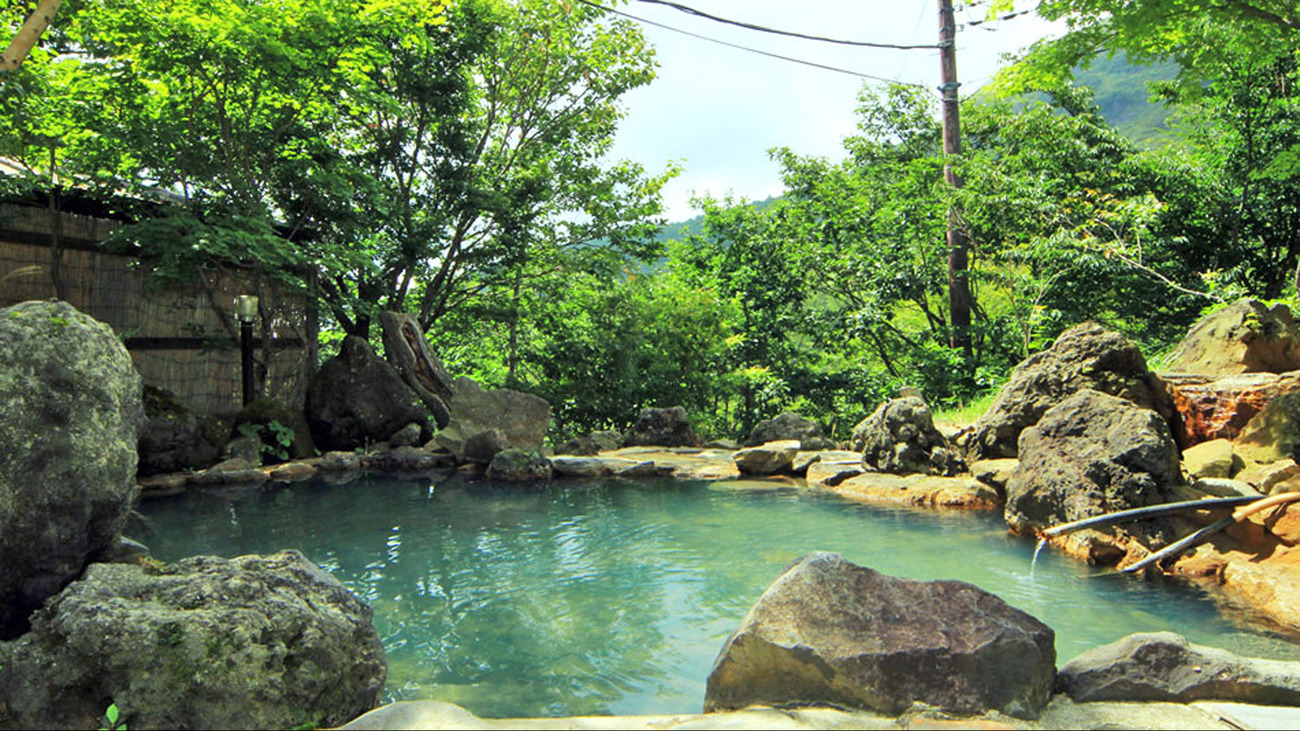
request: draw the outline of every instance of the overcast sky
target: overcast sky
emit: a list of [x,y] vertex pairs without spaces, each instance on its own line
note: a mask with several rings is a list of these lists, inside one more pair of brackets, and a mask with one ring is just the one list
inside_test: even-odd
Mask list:
[[[693,194],[707,191],[720,198],[729,193],[753,201],[781,193],[778,166],[769,159],[767,149],[785,145],[797,153],[840,159],[842,138],[855,132],[856,97],[864,82],[879,86],[880,82],[761,56],[645,24],[644,32],[658,53],[658,79],[624,98],[628,115],[621,125],[612,157],[640,162],[653,172],[661,171],[667,161],[678,161],[685,169],[665,190],[666,218],[672,222],[697,215],[688,202]],[[938,0],[676,0],[711,15],[812,35],[903,45],[936,44],[938,33]],[[635,1],[616,7],[641,18],[724,41],[883,78],[922,84],[933,91],[939,84],[939,59],[937,50],[881,50],[805,41],[735,28],[655,4]],[[1016,51],[1054,30],[1033,13],[959,30],[957,64],[962,96],[973,92],[997,71],[1003,54]],[[963,7],[958,3],[957,24],[982,19],[987,5]]]

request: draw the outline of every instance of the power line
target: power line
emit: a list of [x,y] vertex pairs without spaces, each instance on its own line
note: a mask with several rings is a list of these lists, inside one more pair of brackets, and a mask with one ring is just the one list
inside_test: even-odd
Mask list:
[[712,43],[769,57],[884,83],[896,84],[929,90],[925,85],[886,78],[782,55],[698,34],[639,17],[616,9],[603,6],[589,0],[577,0],[579,3],[640,22],[647,25],[653,26]]
[[930,50],[937,49],[938,45],[906,45],[836,39],[820,36],[808,35],[790,31],[785,31],[768,27],[720,17],[668,0],[637,0],[645,3],[663,5],[685,13],[717,22],[756,31],[808,40],[853,46],[899,50]]
[[1021,16],[1031,13],[1033,9],[1024,10],[1008,13],[1001,16],[972,21],[967,21],[966,25],[971,26],[979,26],[983,24],[994,20],[999,21],[1009,20]]

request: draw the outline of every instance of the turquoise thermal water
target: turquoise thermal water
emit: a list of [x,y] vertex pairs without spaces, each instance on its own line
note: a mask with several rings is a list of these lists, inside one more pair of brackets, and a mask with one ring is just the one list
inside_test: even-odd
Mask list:
[[812,550],[834,551],[883,573],[917,579],[958,579],[977,584],[1054,628],[1059,666],[1081,652],[1137,631],[1174,630],[1194,641],[1253,656],[1300,659],[1300,644],[1246,628],[1193,586],[1105,575],[1046,549],[1031,570],[1034,542],[1009,536],[997,515],[979,512],[933,512],[860,505],[821,491],[750,482],[604,481],[553,482],[547,489],[481,483],[365,477],[346,484],[310,483],[289,487],[197,493],[148,501],[139,508],[156,532],[142,536],[160,560],[171,561],[193,554],[240,555],[296,548],[331,572],[371,605],[389,658],[388,699],[436,699],[457,703],[484,717],[502,717],[699,712],[710,667],[728,634],[788,562]]

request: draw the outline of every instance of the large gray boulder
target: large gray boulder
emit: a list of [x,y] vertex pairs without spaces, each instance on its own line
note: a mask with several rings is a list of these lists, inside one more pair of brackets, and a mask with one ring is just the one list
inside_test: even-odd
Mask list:
[[1170,632],[1130,634],[1114,643],[1085,652],[1061,667],[1056,687],[1077,702],[1162,702],[1187,703],[1200,700],[1214,700],[1271,705],[1300,705],[1300,662],[1244,658],[1224,650],[1191,644],[1183,636]]
[[705,712],[736,709],[752,705],[825,705],[874,710],[894,716],[919,701],[952,713],[978,714],[992,709],[1019,717],[1035,717],[1050,698],[1055,664],[1054,633],[1047,625],[971,584],[955,581],[926,582],[890,577],[850,563],[837,553],[814,552],[796,561],[764,592],[723,647],[707,680]]
[[235,558],[196,557],[160,567],[120,564],[95,564],[35,615],[31,631],[16,641],[0,645],[0,697],[6,700],[9,722],[21,728],[96,728],[110,698],[130,728],[289,728],[308,723],[331,728],[377,706],[386,676],[385,653],[371,620],[371,610],[340,583],[293,550],[272,555]]
[[308,390],[305,410],[307,422],[316,446],[325,451],[333,450],[348,451],[386,440],[400,429],[413,422],[421,424],[427,431],[429,413],[415,393],[408,388],[392,365],[377,356],[367,341],[357,336],[349,336],[343,341],[339,354],[325,363],[311,380]]
[[624,442],[624,446],[696,447],[700,445],[700,440],[690,423],[684,407],[678,406],[669,408],[646,408],[641,411],[633,425],[628,431]]
[[467,447],[479,435],[496,430],[505,441],[492,437],[492,442],[500,442],[499,450],[507,447],[528,450],[539,450],[550,424],[550,404],[540,397],[510,389],[485,390],[475,381],[466,377],[459,377],[452,383],[453,395],[450,404],[450,423],[435,436],[436,443],[451,452],[462,461],[467,459]]
[[27,302],[0,310],[0,461],[0,640],[24,633],[30,613],[79,575],[88,563],[107,554],[117,543],[136,491],[137,429],[143,420],[141,380],[119,338],[108,327],[63,302]]
[[1007,485],[1006,520],[1013,530],[1030,533],[1052,525],[1116,511],[1167,502],[1174,487],[1182,483],[1178,451],[1167,424],[1158,414],[1124,399],[1089,390],[1080,391],[1048,411],[1036,425],[1024,431],[1020,439],[1020,460]]
[[1127,339],[1094,323],[1084,323],[1062,333],[1051,347],[1030,357],[1017,366],[990,409],[977,420],[969,445],[972,460],[1016,457],[1020,432],[1037,422],[1049,409],[1080,390],[1088,389],[1120,397],[1163,414],[1173,414],[1165,391],[1147,365],[1138,347]]
[[899,474],[920,473],[924,474],[953,475],[964,466],[946,440],[934,426],[932,415],[924,400],[911,395],[884,403],[854,428],[851,446],[856,451],[861,451],[863,466],[866,470]]
[[1195,324],[1171,355],[1167,370],[1171,372],[1210,375],[1224,375],[1261,372],[1281,373],[1300,369],[1300,331],[1289,307],[1284,304],[1270,306],[1252,298],[1245,298],[1207,315]]
[[743,444],[744,447],[754,447],[775,441],[798,440],[801,444],[801,449],[810,451],[832,449],[836,446],[833,441],[825,437],[819,424],[794,412],[784,412],[771,419],[762,421],[757,424]]

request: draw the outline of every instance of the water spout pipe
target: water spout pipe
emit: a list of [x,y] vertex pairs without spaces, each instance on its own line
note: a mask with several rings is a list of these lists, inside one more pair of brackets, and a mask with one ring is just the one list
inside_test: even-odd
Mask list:
[[1285,492],[1260,499],[1258,498],[1234,511],[1231,515],[1202,528],[1172,544],[1121,570],[1122,573],[1134,573],[1169,556],[1178,554],[1189,548],[1197,545],[1207,539],[1210,535],[1265,509],[1289,503],[1300,501],[1300,492]]
[[1041,536],[1050,538],[1091,527],[1103,526],[1189,510],[1234,507],[1260,500],[1258,496],[1238,496],[1240,497],[1213,498],[1162,504],[1125,510],[1053,526],[1041,532]]

